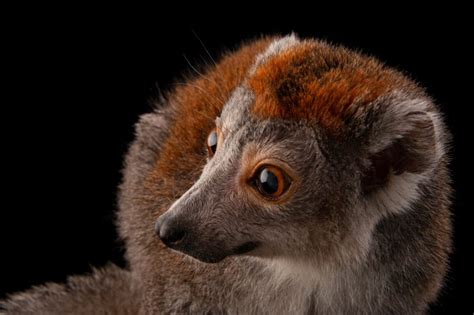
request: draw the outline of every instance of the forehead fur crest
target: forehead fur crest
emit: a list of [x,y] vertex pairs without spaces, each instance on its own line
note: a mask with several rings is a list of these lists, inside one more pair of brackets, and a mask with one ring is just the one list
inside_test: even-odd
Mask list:
[[251,75],[248,82],[255,95],[255,102],[251,112],[260,118],[302,119],[315,122],[331,131],[335,131],[343,127],[345,121],[361,106],[366,106],[379,97],[397,88],[402,88],[407,84],[401,75],[385,67],[374,59],[350,51],[344,48],[332,46],[323,42],[315,41],[302,41],[297,44],[292,43],[288,48],[267,58],[259,64]]

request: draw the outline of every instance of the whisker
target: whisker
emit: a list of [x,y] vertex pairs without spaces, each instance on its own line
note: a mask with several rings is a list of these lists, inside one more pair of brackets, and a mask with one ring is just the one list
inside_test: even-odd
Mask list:
[[191,64],[190,60],[183,54],[183,56],[186,61],[194,72],[201,78],[206,80],[211,83],[217,88],[219,93],[223,94],[223,92],[221,89],[220,85],[216,82],[212,80],[208,77],[206,76],[202,73],[195,67]]
[[203,41],[202,41],[194,30],[191,30],[194,35],[200,43],[203,48],[207,54],[210,58],[213,63],[217,66],[217,63],[216,62],[204,44]]

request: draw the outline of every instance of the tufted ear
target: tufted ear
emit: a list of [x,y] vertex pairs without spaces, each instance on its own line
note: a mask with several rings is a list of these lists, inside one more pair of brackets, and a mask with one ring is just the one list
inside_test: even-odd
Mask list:
[[429,101],[422,99],[400,101],[396,100],[390,100],[391,104],[380,104],[375,108],[379,110],[378,115],[371,116],[376,118],[369,133],[369,148],[366,161],[366,168],[362,178],[362,188],[365,193],[369,193],[385,186],[393,176],[400,176],[406,173],[416,174],[422,176],[434,168],[441,154],[442,147],[440,137],[437,133],[438,118],[433,113],[429,111],[430,105]]
[[139,120],[135,127],[135,131],[136,137],[139,142],[143,143],[149,147],[149,148],[157,151],[161,150],[165,136],[168,126],[168,118],[166,114],[162,111],[160,112],[156,111],[154,112],[141,115]]
[[151,113],[143,114],[135,125],[135,135],[136,139],[130,149],[129,158],[132,157],[140,161],[141,165],[152,166],[158,158],[164,146],[169,130],[169,126],[171,113],[168,107],[163,109],[157,110]]

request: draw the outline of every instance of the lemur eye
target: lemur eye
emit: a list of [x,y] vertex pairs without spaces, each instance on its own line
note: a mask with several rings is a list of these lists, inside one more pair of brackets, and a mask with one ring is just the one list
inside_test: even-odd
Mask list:
[[263,166],[256,172],[253,180],[258,191],[265,197],[271,199],[276,199],[285,193],[288,189],[290,185],[290,181],[288,176],[280,169],[276,167],[266,165],[268,166]]
[[209,157],[212,157],[215,153],[217,149],[218,141],[218,135],[215,129],[208,135],[207,144],[207,145]]

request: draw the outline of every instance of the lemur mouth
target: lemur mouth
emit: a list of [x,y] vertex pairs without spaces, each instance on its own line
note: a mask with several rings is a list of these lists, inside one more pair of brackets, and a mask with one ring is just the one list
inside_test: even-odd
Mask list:
[[259,244],[256,242],[247,242],[235,248],[231,252],[223,253],[215,255],[208,255],[201,252],[195,252],[188,250],[181,249],[180,251],[201,261],[207,263],[217,263],[229,256],[235,255],[239,255],[247,253],[258,247]]
[[238,255],[244,254],[251,251],[257,247],[258,245],[258,243],[254,242],[247,242],[239,246],[233,250],[233,254]]

